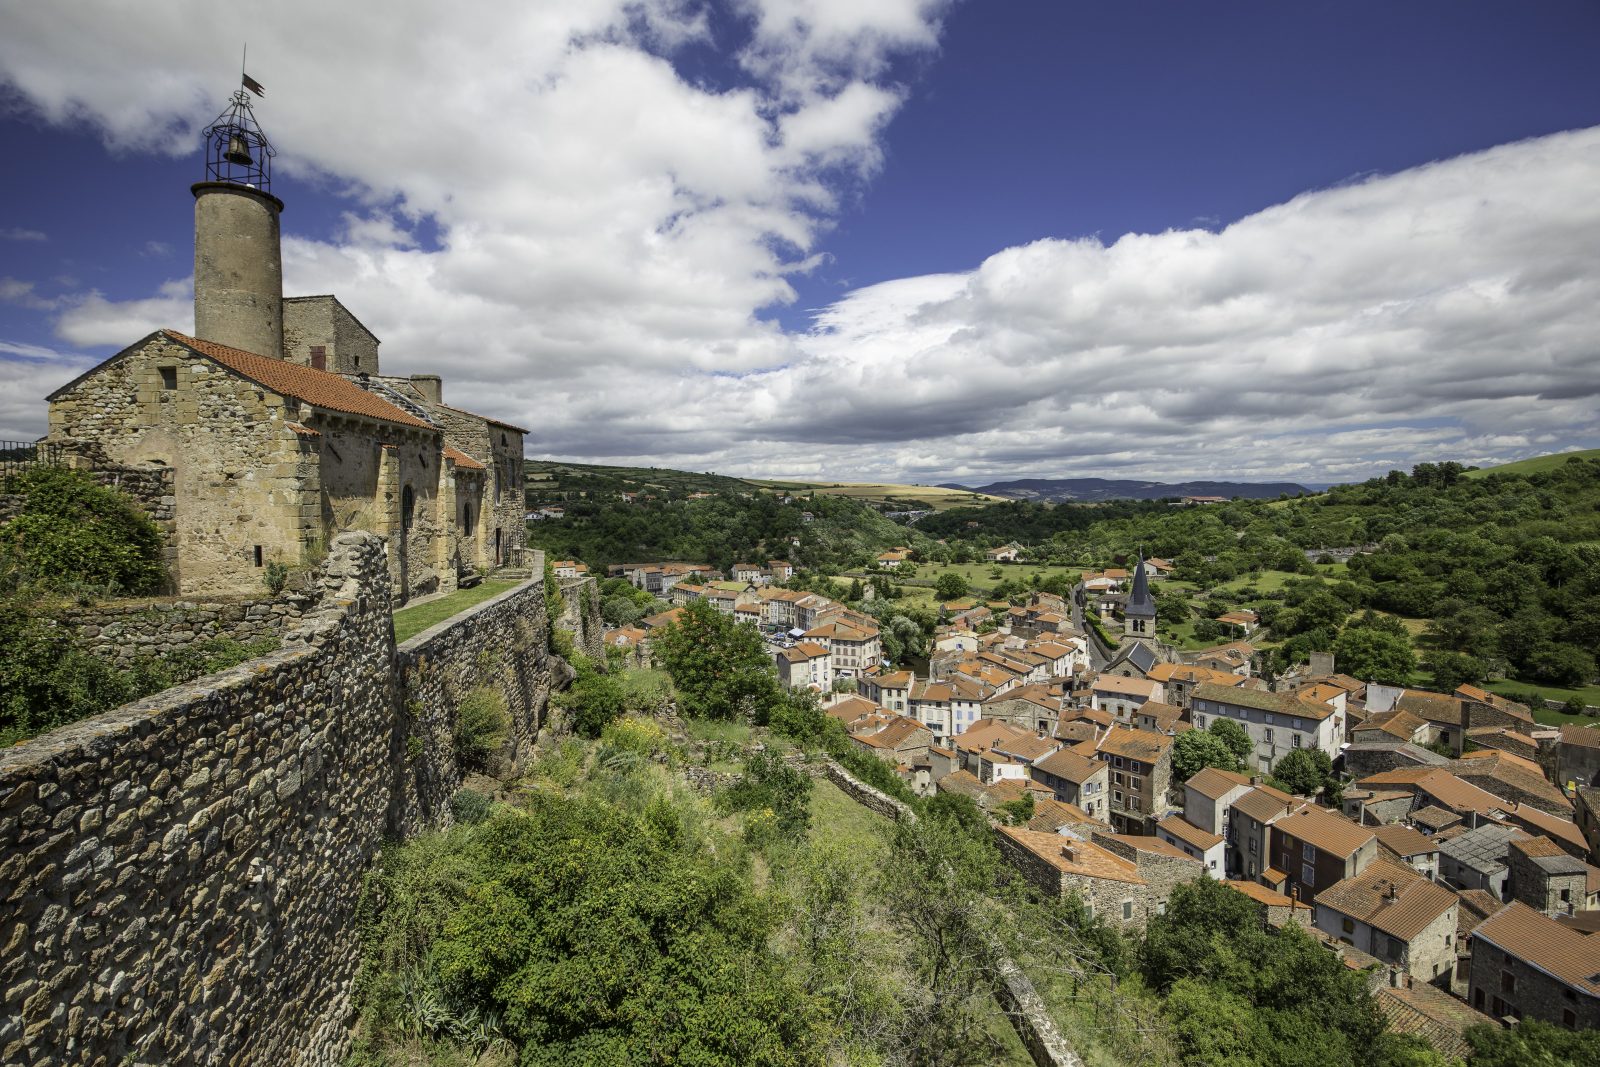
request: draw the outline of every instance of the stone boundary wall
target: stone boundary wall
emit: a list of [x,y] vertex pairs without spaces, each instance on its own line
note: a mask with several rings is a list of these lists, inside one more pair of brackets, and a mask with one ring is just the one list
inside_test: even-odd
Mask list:
[[573,633],[575,646],[596,663],[603,666],[606,661],[603,621],[600,612],[600,602],[597,580],[592,577],[557,579],[564,605],[559,623]]
[[384,541],[369,533],[337,536],[319,576],[315,599],[272,654],[0,751],[0,1031],[0,1063],[281,1067],[341,1067],[348,1052],[359,947],[355,917],[363,876],[384,841],[447,814],[458,778],[452,740],[457,702],[467,686],[490,685],[504,697],[512,721],[501,759],[512,762],[529,747],[549,693],[571,670],[550,653],[541,580],[529,581],[395,648]]
[[[999,945],[993,945],[993,951],[985,961],[997,1000],[1037,1067],[1084,1067],[1083,1060],[1073,1052],[1050,1017],[1030,980]],[[825,762],[827,778],[854,800],[871,810],[896,821],[917,819],[915,813],[904,803],[857,779],[833,759]]]
[[834,760],[825,760],[826,777],[852,799],[863,806],[894,821],[915,821],[916,815],[906,804],[859,780]]
[[408,838],[428,826],[449,823],[449,801],[465,776],[456,758],[453,740],[459,705],[473,689],[489,688],[503,697],[509,725],[503,746],[486,770],[504,776],[527,761],[546,718],[552,690],[563,688],[572,678],[571,668],[549,651],[549,624],[544,608],[543,577],[532,578],[404,642],[395,653],[402,702],[403,750],[396,753],[400,769],[389,812],[389,834]]
[[125,667],[138,655],[159,655],[181,650],[194,643],[225,637],[243,643],[267,637],[281,638],[285,631],[297,625],[307,611],[315,608],[315,597],[308,593],[296,593],[277,598],[179,599],[116,601],[66,609],[51,616],[50,621],[70,634],[83,648]]
[[[160,465],[128,467],[111,464],[102,454],[84,456],[69,456],[67,465],[84,470],[98,484],[125,494],[155,523],[162,537],[162,562],[170,581],[175,576],[177,563],[175,474],[172,468]],[[14,518],[21,512],[23,497],[19,494],[0,494],[0,525]]]

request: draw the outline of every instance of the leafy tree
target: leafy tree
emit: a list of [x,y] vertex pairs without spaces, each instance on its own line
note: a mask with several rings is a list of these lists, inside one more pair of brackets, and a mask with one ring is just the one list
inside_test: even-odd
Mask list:
[[630,626],[644,616],[644,609],[631,597],[614,595],[603,599],[601,613],[604,622],[614,626]]
[[1406,685],[1416,668],[1416,660],[1409,638],[1380,629],[1361,627],[1349,629],[1339,637],[1334,646],[1337,661],[1345,672],[1367,681],[1396,685]]
[[574,731],[584,737],[597,738],[608,725],[621,717],[627,710],[627,695],[616,676],[600,672],[589,658],[576,651],[568,656],[577,675],[571,687],[557,696],[557,704],[572,711]]
[[1176,736],[1173,740],[1171,755],[1173,782],[1184,782],[1207,766],[1236,772],[1244,769],[1243,762],[1224,738],[1208,730],[1191,730]]
[[[764,813],[770,817],[773,834],[787,840],[798,840],[804,836],[811,820],[809,808],[812,785],[812,779],[803,771],[791,765],[775,753],[763,752],[747,757],[743,777],[735,784],[718,795],[719,806],[731,811]],[[750,825],[764,825],[759,822],[747,825],[747,833]]]
[[1534,1019],[1522,1019],[1509,1029],[1486,1023],[1469,1027],[1463,1034],[1473,1051],[1470,1060],[1472,1067],[1582,1067],[1600,1062],[1600,1030],[1569,1031]]
[[1009,824],[1013,826],[1025,826],[1031,821],[1035,814],[1036,802],[1032,791],[1025,793],[1017,799],[1001,804],[1000,809]]
[[936,579],[934,589],[936,597],[941,601],[950,601],[959,599],[967,595],[969,588],[967,580],[961,573],[954,571],[944,571]]
[[1243,770],[1254,753],[1255,746],[1246,728],[1232,719],[1220,718],[1214,720],[1206,730],[1222,740],[1240,763],[1239,770]]
[[517,1063],[543,1065],[655,1062],[786,1067],[822,1062],[827,1027],[817,1000],[798,986],[768,949],[778,914],[757,896],[743,867],[711,846],[665,802],[641,799],[635,811],[550,791],[527,795],[528,812],[495,811],[486,820],[389,852],[373,876],[361,906],[366,956],[361,985],[368,1021],[379,1034],[449,1040],[472,1047],[496,1041],[510,1045]]
[[1272,776],[1278,788],[1295,795],[1313,796],[1328,783],[1332,775],[1331,758],[1320,750],[1303,748],[1292,751],[1277,761]]
[[31,587],[62,591],[89,586],[132,595],[154,593],[163,581],[162,538],[154,523],[128,498],[95,482],[86,472],[52,467],[37,467],[8,479],[7,491],[22,496],[21,511],[0,529],[0,583],[10,590]]
[[1464,653],[1448,651],[1436,651],[1429,654],[1423,666],[1433,675],[1433,687],[1444,692],[1452,692],[1462,684],[1476,684],[1487,678],[1487,670],[1482,661],[1473,656]]
[[1548,642],[1537,647],[1527,659],[1526,672],[1529,676],[1556,686],[1574,688],[1587,684],[1596,675],[1596,662],[1593,655],[1573,645],[1553,642]]
[[747,714],[763,724],[780,698],[778,682],[760,636],[753,627],[741,625],[703,601],[691,602],[674,622],[664,627],[653,645],[677,688],[684,711],[693,716],[727,720]]

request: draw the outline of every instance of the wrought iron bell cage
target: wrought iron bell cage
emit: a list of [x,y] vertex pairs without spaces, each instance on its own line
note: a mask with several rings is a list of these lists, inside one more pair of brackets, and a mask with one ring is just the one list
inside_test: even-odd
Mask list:
[[275,152],[256,120],[246,92],[242,89],[235,92],[228,107],[204,132],[206,147],[206,166],[208,180],[236,184],[271,192],[271,162]]

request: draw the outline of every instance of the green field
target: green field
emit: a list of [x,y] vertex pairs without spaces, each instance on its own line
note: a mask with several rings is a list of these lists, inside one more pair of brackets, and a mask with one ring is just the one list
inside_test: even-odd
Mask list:
[[393,616],[397,642],[403,642],[429,628],[518,585],[517,580],[486,580],[469,589],[460,590],[442,597],[395,611]]
[[[1558,688],[1516,681],[1503,680],[1484,683],[1483,687],[1491,691],[1514,698],[1521,694],[1536,693],[1548,699],[1563,701],[1576,697],[1588,706],[1600,706],[1600,685],[1594,685],[1575,690]],[[1596,721],[1585,716],[1572,716],[1560,711],[1549,710],[1534,705],[1532,709],[1535,718],[1540,722],[1549,725],[1559,725],[1567,723],[1587,724]]]
[[931,486],[922,486],[891,483],[848,483],[787,481],[750,479],[752,485],[795,493],[815,493],[819,495],[845,497],[869,502],[890,502],[908,507],[924,507],[942,511],[957,507],[988,503],[1003,502],[1005,498]]
[[1528,475],[1557,468],[1572,458],[1577,458],[1591,460],[1600,458],[1600,449],[1588,449],[1540,456],[1482,469],[1465,472],[1465,478],[1483,478],[1490,474],[1505,474]]

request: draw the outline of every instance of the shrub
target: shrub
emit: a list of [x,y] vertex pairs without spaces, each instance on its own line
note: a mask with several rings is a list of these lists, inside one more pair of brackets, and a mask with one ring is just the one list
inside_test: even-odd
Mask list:
[[451,798],[451,809],[455,822],[462,825],[475,825],[485,820],[489,815],[493,805],[492,796],[472,789],[461,788]]
[[99,485],[84,472],[43,466],[11,478],[9,490],[25,497],[21,512],[0,530],[0,571],[13,588],[33,586],[60,592],[85,586],[133,594],[157,592],[165,576],[161,563],[162,537],[154,524],[128,497]]
[[458,705],[454,741],[458,765],[465,769],[480,771],[486,770],[490,759],[500,749],[511,726],[504,696],[495,690],[479,687],[469,692]]
[[281,594],[287,584],[289,576],[289,569],[287,565],[279,561],[270,561],[266,563],[263,575],[263,583],[270,593],[275,596]]

